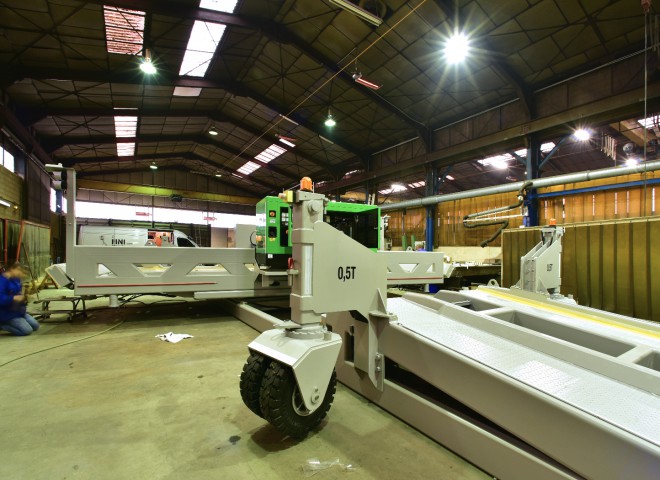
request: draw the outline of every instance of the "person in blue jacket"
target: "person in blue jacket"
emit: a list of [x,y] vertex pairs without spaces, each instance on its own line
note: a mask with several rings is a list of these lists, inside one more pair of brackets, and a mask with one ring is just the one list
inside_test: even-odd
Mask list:
[[14,264],[7,268],[0,276],[0,329],[4,330],[16,336],[25,336],[30,334],[39,329],[40,325],[35,319],[26,312],[26,298],[22,293],[22,279],[24,275],[23,267],[19,264]]

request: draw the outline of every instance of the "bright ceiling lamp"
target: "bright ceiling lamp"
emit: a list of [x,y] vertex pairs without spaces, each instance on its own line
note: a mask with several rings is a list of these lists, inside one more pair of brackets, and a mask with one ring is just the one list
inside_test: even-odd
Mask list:
[[336,122],[332,114],[330,109],[329,108],[328,113],[326,120],[324,121],[324,125],[331,128],[335,126],[336,124]]
[[361,19],[376,26],[381,26],[383,19],[362,8],[349,0],[329,0],[331,4],[333,4],[355,15]]
[[158,167],[155,162],[151,162],[153,163],[148,167],[152,170],[157,170],[158,168]]
[[590,140],[591,134],[588,130],[584,129],[577,129],[573,134],[573,135],[578,141],[582,141],[582,142]]
[[157,73],[157,69],[153,63],[150,49],[144,49],[144,56],[140,64],[140,68],[145,74],[152,75]]
[[209,130],[208,133],[213,136],[217,136],[219,133],[215,127],[216,126],[212,126]]
[[470,50],[469,39],[463,32],[453,34],[445,43],[444,50],[444,54],[446,61],[450,64],[455,64],[463,62],[467,56]]
[[631,158],[628,158],[625,163],[626,163],[627,166],[633,166],[639,164],[639,159],[635,157]]

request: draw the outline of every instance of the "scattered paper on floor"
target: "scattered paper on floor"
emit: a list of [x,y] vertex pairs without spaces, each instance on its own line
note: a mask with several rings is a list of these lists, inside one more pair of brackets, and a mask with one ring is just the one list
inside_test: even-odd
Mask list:
[[173,343],[177,343],[184,339],[191,338],[193,338],[193,336],[188,334],[176,334],[172,332],[167,332],[169,333],[155,335],[155,337],[167,342]]

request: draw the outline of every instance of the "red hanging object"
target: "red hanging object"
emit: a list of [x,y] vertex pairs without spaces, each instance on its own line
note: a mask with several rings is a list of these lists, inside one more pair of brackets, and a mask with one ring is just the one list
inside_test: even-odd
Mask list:
[[645,14],[648,14],[650,10],[651,6],[651,0],[641,0],[641,6]]

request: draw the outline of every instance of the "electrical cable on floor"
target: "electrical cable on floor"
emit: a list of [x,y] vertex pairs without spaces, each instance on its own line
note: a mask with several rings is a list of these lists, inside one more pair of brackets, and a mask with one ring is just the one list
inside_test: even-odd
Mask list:
[[104,330],[85,337],[70,341],[57,345],[49,347],[39,350],[22,355],[13,359],[0,364],[0,368],[19,360],[33,355],[65,346],[71,344],[86,340],[98,336],[116,328],[123,324],[126,320],[122,320],[122,321]]

